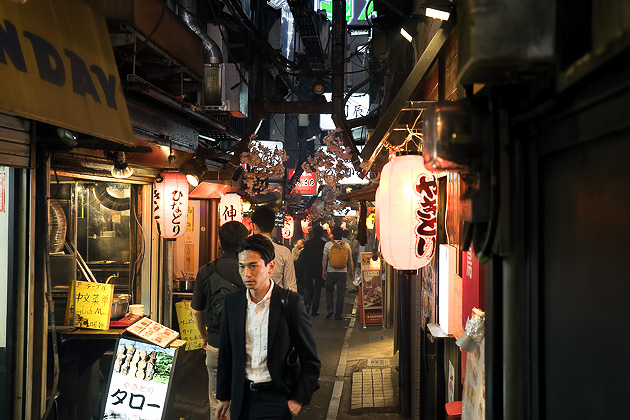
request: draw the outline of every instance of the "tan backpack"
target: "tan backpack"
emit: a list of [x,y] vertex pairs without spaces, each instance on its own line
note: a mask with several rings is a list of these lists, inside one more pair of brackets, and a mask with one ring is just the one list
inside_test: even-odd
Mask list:
[[329,265],[333,268],[338,269],[342,269],[347,267],[348,261],[348,251],[344,244],[342,240],[338,241],[332,240],[332,247],[329,253]]

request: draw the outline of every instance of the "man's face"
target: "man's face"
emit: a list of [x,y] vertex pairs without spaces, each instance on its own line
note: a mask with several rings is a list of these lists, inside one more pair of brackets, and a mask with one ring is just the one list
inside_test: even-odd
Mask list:
[[266,265],[260,254],[257,252],[249,250],[245,250],[238,254],[239,266],[240,275],[247,289],[251,289],[255,291],[265,287],[269,285],[270,276],[275,267],[275,260]]
[[298,240],[297,243],[297,248],[299,249],[303,249],[304,245],[304,241],[302,240]]

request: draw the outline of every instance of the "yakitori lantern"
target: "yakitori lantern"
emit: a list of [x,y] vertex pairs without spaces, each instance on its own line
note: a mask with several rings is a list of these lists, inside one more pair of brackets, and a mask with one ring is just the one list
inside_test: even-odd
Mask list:
[[310,234],[312,228],[312,224],[310,218],[305,218],[301,220],[301,229],[304,234]]
[[294,233],[294,218],[290,215],[286,214],[288,215],[285,215],[282,229],[282,237],[285,239],[290,239],[293,237]]
[[189,185],[185,175],[176,170],[168,169],[164,169],[154,182],[153,195],[153,202],[154,218],[156,222],[158,233],[164,238],[176,238],[184,233],[186,226],[188,206],[188,201]]
[[230,221],[234,221],[243,222],[243,203],[242,199],[238,194],[234,193],[229,193],[222,196],[220,200],[219,207],[220,225]]
[[422,156],[417,154],[398,155],[383,167],[378,195],[377,207],[379,212],[379,225],[382,255],[388,263],[398,270],[416,270],[428,264],[432,259],[435,253],[437,234],[437,204],[438,188],[436,176],[425,168]]

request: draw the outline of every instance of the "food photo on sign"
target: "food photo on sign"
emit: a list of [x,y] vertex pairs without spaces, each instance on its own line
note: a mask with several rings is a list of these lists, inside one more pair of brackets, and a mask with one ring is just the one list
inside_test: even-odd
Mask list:
[[103,419],[122,419],[127,420],[162,419],[167,401],[169,386],[172,376],[176,348],[164,348],[151,344],[125,338],[121,338],[118,343],[108,390]]

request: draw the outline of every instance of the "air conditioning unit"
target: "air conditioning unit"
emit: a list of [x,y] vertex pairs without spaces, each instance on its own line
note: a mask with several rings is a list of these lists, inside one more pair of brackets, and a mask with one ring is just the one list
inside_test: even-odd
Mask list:
[[204,67],[204,81],[203,102],[204,110],[211,111],[229,112],[233,117],[244,118],[248,117],[248,88],[246,83],[242,80],[235,63],[225,63],[223,64],[206,64]]
[[555,2],[542,2],[535,0],[462,0],[457,3],[459,63],[459,82],[463,84],[484,83],[508,83],[536,72],[551,65],[554,55],[554,34]]

